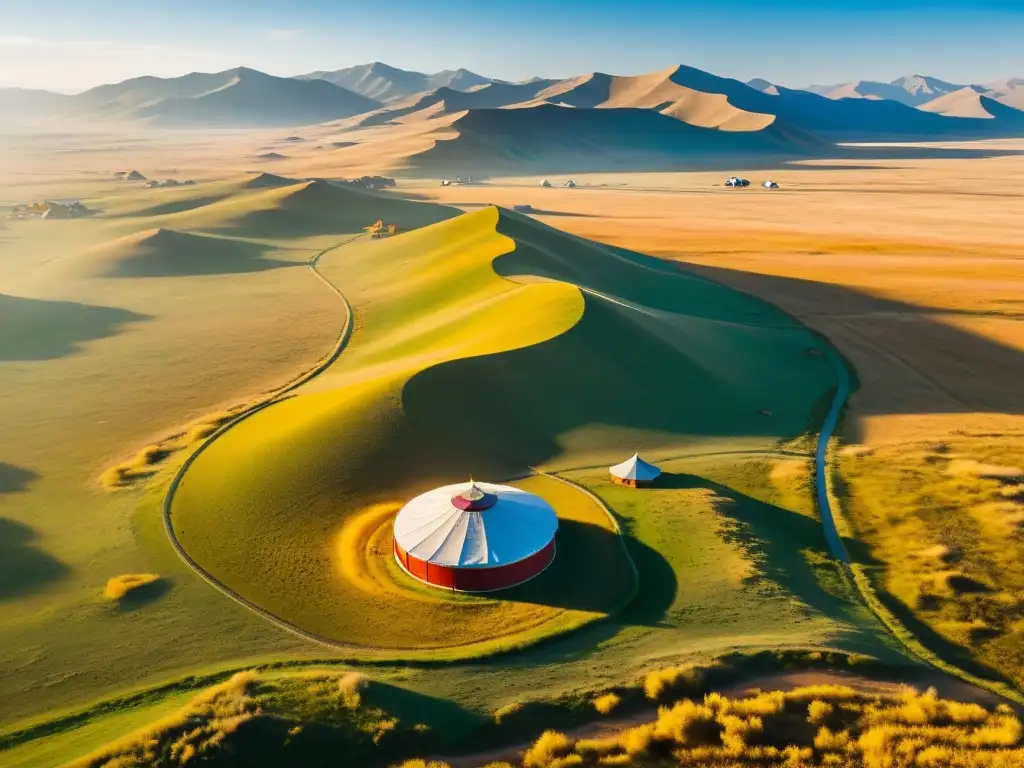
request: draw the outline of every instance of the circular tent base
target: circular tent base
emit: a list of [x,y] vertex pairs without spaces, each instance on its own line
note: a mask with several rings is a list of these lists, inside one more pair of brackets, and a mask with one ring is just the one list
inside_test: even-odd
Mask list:
[[498,566],[480,567],[456,567],[427,562],[407,553],[396,541],[394,545],[394,557],[402,569],[411,577],[430,586],[455,592],[478,593],[496,592],[526,583],[544,572],[554,560],[556,552],[555,542],[553,538],[544,548],[519,561]]

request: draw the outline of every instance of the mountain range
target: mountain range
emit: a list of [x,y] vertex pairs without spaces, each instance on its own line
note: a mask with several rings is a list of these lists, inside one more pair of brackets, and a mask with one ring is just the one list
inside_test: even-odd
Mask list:
[[[905,76],[889,82],[864,80],[830,85],[809,85],[805,90],[833,99],[856,98],[896,101],[911,106],[942,114],[957,114],[958,108],[968,113],[977,110],[979,102],[971,93],[1013,108],[1024,110],[1024,79],[1012,78],[981,84],[958,84],[931,77],[914,74]],[[960,116],[992,116],[989,114],[964,114]],[[956,93],[956,98],[946,99]],[[953,105],[958,107],[950,111]]]
[[79,121],[142,121],[160,127],[215,127],[307,124],[343,118],[378,108],[380,103],[370,98],[317,79],[307,80],[277,77],[244,66],[216,73],[193,73],[176,78],[140,77],[94,88],[79,94],[68,96],[42,91],[27,91],[20,89],[0,89],[0,115],[11,117],[57,119],[64,118]]
[[331,71],[320,71],[298,76],[299,80],[323,80],[382,103],[393,103],[417,94],[442,88],[463,91],[495,81],[464,69],[450,70],[429,74],[399,69],[380,62],[367,64]]
[[682,65],[634,77],[595,72],[564,79],[537,78],[512,84],[459,69],[431,74],[402,70],[377,62],[357,67],[290,78],[274,76],[243,67],[216,73],[195,73],[175,78],[139,77],[70,96],[22,89],[0,89],[0,118],[46,121],[65,117],[81,124],[123,121],[172,128],[295,126],[318,124],[339,133],[378,128],[386,133],[399,125],[402,136],[421,136],[426,150],[412,153],[408,163],[436,170],[528,166],[565,170],[600,167],[664,167],[722,155],[833,155],[835,142],[975,139],[1024,135],[1024,80],[1012,79],[981,85],[961,85],[914,75],[883,84],[867,81],[794,90],[760,79],[743,82]]

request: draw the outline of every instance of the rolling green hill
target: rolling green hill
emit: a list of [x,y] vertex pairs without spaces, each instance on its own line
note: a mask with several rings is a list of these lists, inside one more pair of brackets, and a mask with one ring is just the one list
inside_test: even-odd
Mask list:
[[[655,260],[577,239],[515,214],[488,207],[390,240],[356,242],[337,251],[330,279],[344,287],[354,306],[356,332],[340,360],[291,396],[247,418],[214,441],[185,474],[170,511],[180,543],[200,565],[238,594],[301,628],[351,646],[398,651],[464,646],[548,633],[609,612],[631,588],[614,536],[584,495],[562,492],[554,494],[564,522],[559,560],[576,562],[500,599],[454,596],[413,587],[390,564],[390,516],[415,493],[470,476],[500,480],[539,464],[566,467],[594,464],[644,448],[667,451],[708,440],[742,438],[765,441],[792,437],[811,426],[812,408],[833,386],[828,363],[806,353],[817,342],[810,332],[767,306]],[[600,599],[586,598],[578,583],[583,573]]]

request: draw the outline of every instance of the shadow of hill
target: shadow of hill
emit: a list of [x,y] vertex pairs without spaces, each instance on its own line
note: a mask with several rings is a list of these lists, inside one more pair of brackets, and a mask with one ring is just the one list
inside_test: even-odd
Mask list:
[[140,218],[167,215],[189,211],[218,202],[230,196],[226,193],[221,194],[167,201],[133,211],[125,215],[126,218]]
[[125,324],[151,319],[151,316],[122,309],[71,302],[28,298],[0,294],[0,358],[0,362],[50,360],[68,356],[78,351],[82,343],[117,335]]
[[719,483],[694,475],[663,472],[658,481],[659,487],[678,489],[705,489],[715,493],[711,502],[717,512],[728,521],[722,537],[743,549],[756,571],[747,579],[750,583],[760,585],[774,584],[797,598],[806,606],[824,615],[841,618],[845,607],[837,598],[824,590],[813,567],[800,553],[811,548],[825,557],[827,548],[820,522],[775,505],[761,501]]
[[1021,318],[1024,313],[1014,304],[1005,311],[977,311],[934,307],[884,298],[844,286],[803,279],[681,263],[682,268],[771,301],[828,338],[851,363],[859,388],[843,427],[847,438],[856,442],[863,438],[863,418],[883,415],[976,413],[1024,414],[1019,382],[1024,381],[1024,352],[941,321],[941,316]]
[[834,386],[834,374],[827,361],[806,354],[807,347],[820,344],[809,330],[767,303],[697,276],[685,274],[670,263],[564,235],[526,217],[503,213],[498,231],[516,239],[516,251],[493,262],[496,272],[512,279],[519,275],[564,281],[584,287],[582,318],[569,330],[546,342],[502,353],[450,361],[420,371],[407,382],[401,395],[406,415],[419,426],[441,438],[504,457],[516,465],[536,466],[563,454],[566,436],[582,433],[587,448],[603,448],[617,443],[675,445],[693,436],[795,437],[810,427],[816,403]]
[[106,277],[125,278],[192,276],[258,272],[283,267],[297,266],[294,262],[267,258],[267,253],[274,253],[274,248],[250,242],[164,229],[160,229],[139,239],[132,239],[121,247],[115,246],[107,255],[105,268],[101,274]]
[[12,520],[0,518],[0,600],[16,598],[37,591],[49,583],[64,577],[68,572],[68,568],[58,560],[44,553],[35,546],[36,534],[30,527]]
[[4,462],[0,462],[0,494],[22,492],[26,490],[31,483],[39,477],[36,472]]

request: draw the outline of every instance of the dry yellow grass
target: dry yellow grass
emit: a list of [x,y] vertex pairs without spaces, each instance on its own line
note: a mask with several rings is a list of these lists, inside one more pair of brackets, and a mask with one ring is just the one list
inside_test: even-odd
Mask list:
[[936,633],[940,655],[975,658],[1020,685],[1024,683],[1024,616],[1018,596],[1024,587],[1024,549],[1019,538],[1024,522],[1024,498],[1017,494],[1020,467],[1024,462],[1024,435],[1008,432],[974,436],[965,435],[937,441],[883,445],[868,455],[842,456],[841,464],[847,487],[846,510],[855,528],[881,566],[871,572],[876,582],[908,614]]
[[839,686],[820,685],[785,691],[766,691],[749,698],[729,698],[712,692],[700,700],[685,699],[659,709],[655,720],[625,728],[617,737],[575,740],[569,735],[547,730],[523,753],[522,768],[613,765],[634,767],[676,765],[710,768],[740,768],[751,766],[902,768],[1012,768],[1024,762],[1024,727],[1015,713],[1003,704],[993,708],[939,698],[933,689],[921,693],[908,689],[897,695],[869,695]]
[[594,699],[594,707],[600,714],[605,715],[611,713],[619,704],[621,700],[619,696],[614,693],[608,693],[599,696]]
[[125,574],[114,577],[108,580],[103,591],[104,598],[114,601],[119,601],[134,590],[156,583],[160,579],[159,575],[152,573],[138,573],[136,574]]

